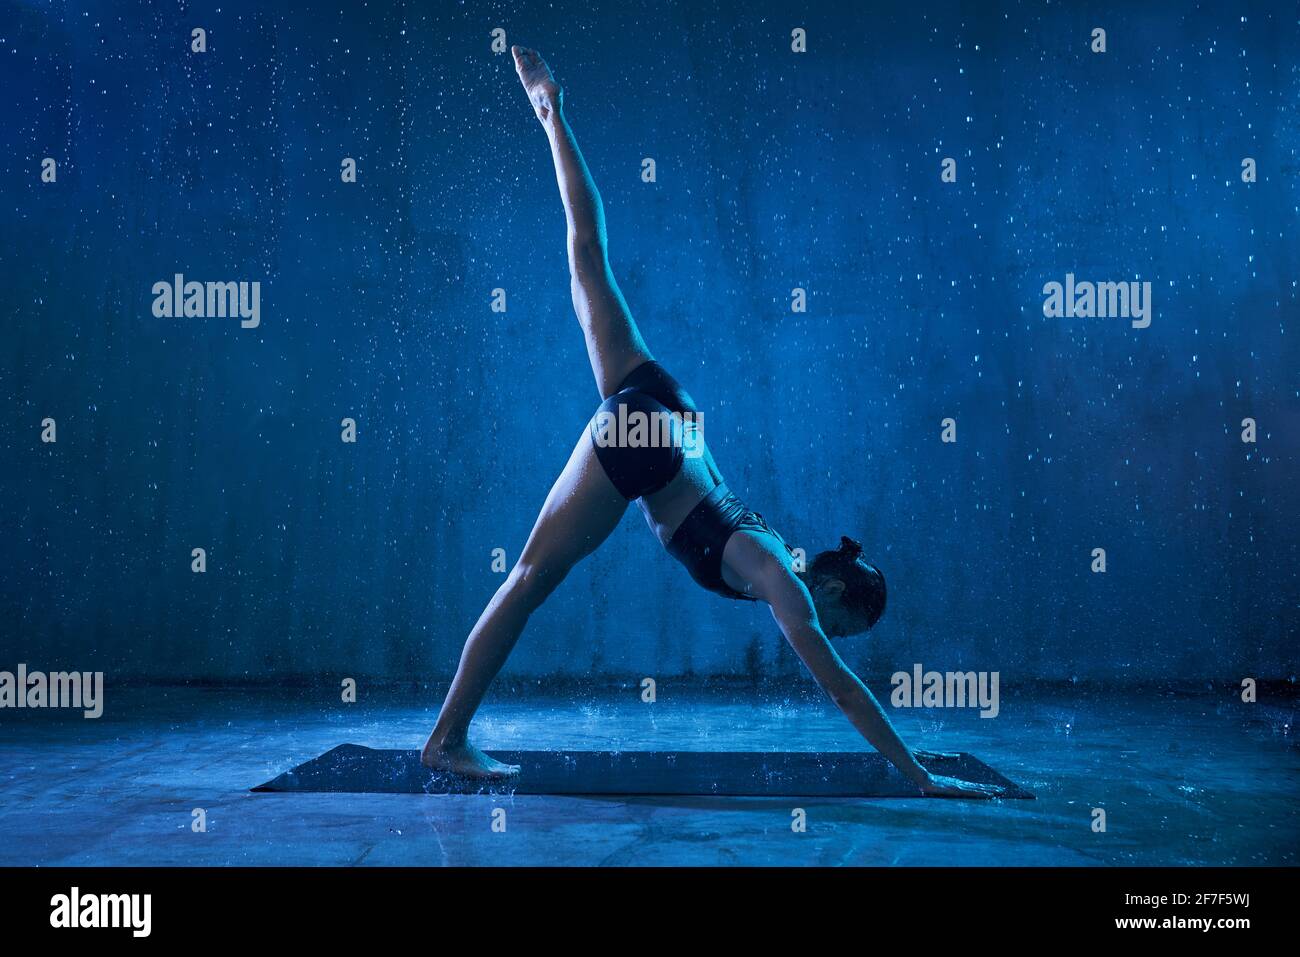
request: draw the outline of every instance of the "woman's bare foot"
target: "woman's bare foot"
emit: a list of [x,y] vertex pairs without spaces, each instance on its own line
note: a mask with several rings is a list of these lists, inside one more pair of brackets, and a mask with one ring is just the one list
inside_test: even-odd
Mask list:
[[533,49],[512,45],[512,54],[518,75],[539,120],[545,123],[554,114],[559,114],[562,104],[562,92],[548,66],[538,53]]
[[502,780],[518,774],[520,769],[515,765],[509,765],[492,758],[467,741],[457,746],[432,747],[432,742],[426,744],[421,755],[421,763],[429,769],[447,771],[470,778],[490,780]]

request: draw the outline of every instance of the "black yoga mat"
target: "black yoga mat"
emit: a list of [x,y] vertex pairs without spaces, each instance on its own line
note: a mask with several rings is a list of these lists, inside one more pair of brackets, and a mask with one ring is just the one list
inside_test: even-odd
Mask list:
[[[508,780],[489,783],[426,769],[420,763],[418,750],[381,750],[345,743],[251,790],[261,792],[435,793],[439,794],[662,795],[857,797],[916,797],[920,794],[882,755],[872,752],[741,752],[535,751],[491,752],[493,758],[522,767],[520,774]],[[1032,798],[1033,794],[1020,788],[970,754],[925,758],[924,763],[930,771],[978,783],[1000,784],[1008,788],[1007,797]]]

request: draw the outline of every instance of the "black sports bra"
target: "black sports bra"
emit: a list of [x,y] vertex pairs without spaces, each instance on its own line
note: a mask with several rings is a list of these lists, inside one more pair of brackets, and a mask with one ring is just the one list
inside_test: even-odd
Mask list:
[[684,565],[694,580],[704,588],[724,597],[740,600],[755,601],[754,597],[738,591],[727,585],[722,575],[723,553],[728,540],[739,530],[749,530],[774,535],[789,551],[789,546],[766,522],[760,514],[749,508],[721,482],[697,504],[682,522],[667,545],[668,552]]

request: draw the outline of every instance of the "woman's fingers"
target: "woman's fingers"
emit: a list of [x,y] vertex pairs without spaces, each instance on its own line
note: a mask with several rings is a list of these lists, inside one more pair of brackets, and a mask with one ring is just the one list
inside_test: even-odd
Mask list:
[[923,750],[918,750],[913,753],[922,758],[937,760],[952,760],[960,757],[960,753],[946,752],[939,752]]
[[938,797],[995,798],[1006,794],[1006,789],[1001,785],[970,782],[955,778],[943,776],[936,776],[929,787],[923,789],[924,793]]

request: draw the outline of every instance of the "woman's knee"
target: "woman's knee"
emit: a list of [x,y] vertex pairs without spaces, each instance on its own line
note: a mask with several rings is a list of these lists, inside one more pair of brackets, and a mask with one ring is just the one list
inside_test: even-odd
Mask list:
[[505,584],[510,598],[522,603],[530,610],[539,607],[558,586],[567,573],[567,568],[560,569],[553,564],[545,565],[520,561],[512,569]]

